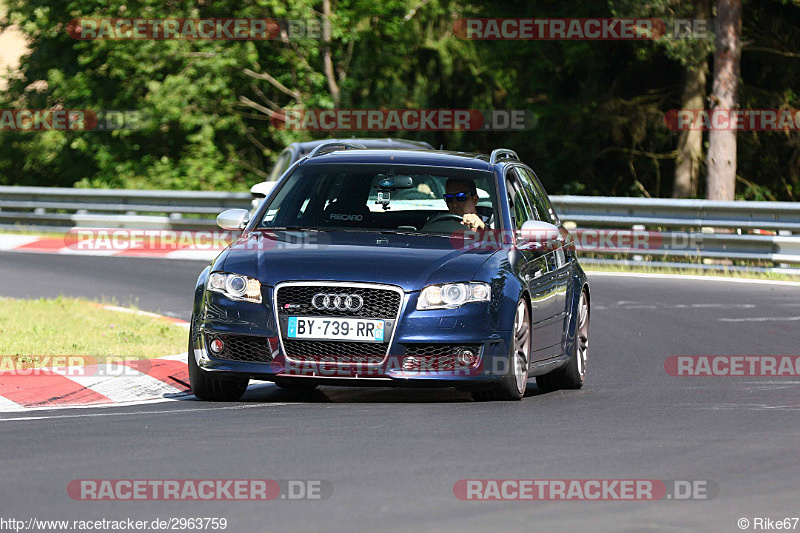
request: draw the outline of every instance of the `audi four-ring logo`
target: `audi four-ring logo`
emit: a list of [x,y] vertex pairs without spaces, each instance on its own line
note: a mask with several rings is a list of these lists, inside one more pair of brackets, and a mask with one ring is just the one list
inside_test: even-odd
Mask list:
[[363,307],[363,299],[360,295],[354,294],[350,295],[346,294],[322,293],[318,293],[313,296],[311,303],[313,307],[319,310],[324,310],[357,311]]

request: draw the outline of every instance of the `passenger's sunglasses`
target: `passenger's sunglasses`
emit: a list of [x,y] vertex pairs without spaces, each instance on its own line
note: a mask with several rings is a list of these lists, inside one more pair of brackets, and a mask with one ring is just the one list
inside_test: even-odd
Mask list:
[[461,203],[465,202],[471,193],[463,192],[452,194],[444,194],[443,197],[446,203],[450,203],[456,200]]

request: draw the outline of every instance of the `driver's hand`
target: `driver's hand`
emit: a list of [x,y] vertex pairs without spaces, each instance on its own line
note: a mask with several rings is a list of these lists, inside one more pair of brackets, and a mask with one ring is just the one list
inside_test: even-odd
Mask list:
[[461,223],[466,226],[472,230],[484,229],[485,225],[481,218],[477,214],[470,213],[463,215]]

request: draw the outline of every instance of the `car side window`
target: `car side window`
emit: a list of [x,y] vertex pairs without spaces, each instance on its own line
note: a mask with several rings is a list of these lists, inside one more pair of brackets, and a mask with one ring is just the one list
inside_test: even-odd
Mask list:
[[536,218],[527,199],[523,188],[515,171],[512,169],[506,174],[506,182],[508,194],[509,208],[514,215],[514,219],[516,229],[521,229],[525,221],[530,220],[535,220]]
[[519,167],[517,170],[526,191],[535,207],[540,220],[556,225],[559,225],[559,220],[545,191],[538,179],[529,169]]

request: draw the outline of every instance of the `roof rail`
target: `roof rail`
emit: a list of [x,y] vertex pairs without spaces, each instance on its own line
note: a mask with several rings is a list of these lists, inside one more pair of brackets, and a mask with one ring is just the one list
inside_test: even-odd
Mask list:
[[489,164],[494,165],[499,159],[504,158],[510,158],[515,159],[518,161],[520,160],[519,156],[512,150],[503,148],[499,148],[492,151],[490,158]]
[[366,149],[366,146],[361,144],[343,141],[330,141],[319,144],[311,151],[307,157],[312,158],[318,155],[340,149]]

